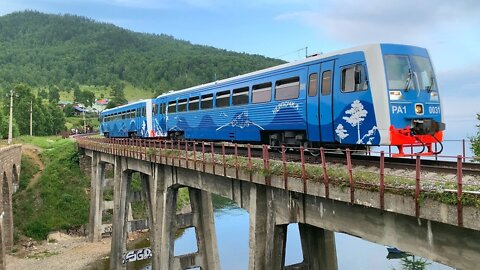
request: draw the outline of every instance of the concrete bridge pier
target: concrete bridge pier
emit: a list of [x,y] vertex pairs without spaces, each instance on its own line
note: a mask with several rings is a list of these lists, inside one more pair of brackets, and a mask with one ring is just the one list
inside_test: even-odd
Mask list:
[[122,265],[122,256],[126,249],[128,210],[127,195],[129,191],[132,173],[128,170],[122,170],[128,166],[121,163],[126,163],[125,158],[115,157],[114,170],[114,203],[113,218],[112,239],[111,246],[110,269],[113,270],[120,269],[126,265]]
[[[310,225],[306,224],[304,220],[303,196],[290,192],[271,188],[251,185],[250,195],[250,252],[249,269],[276,270],[286,269],[293,270],[301,269],[308,270],[334,270],[338,269],[336,256],[336,247],[335,243],[334,232]],[[292,223],[298,223],[303,255],[303,261],[297,264],[285,266],[286,241],[287,237],[287,226]],[[289,198],[288,200],[278,198]]]
[[[175,179],[176,171],[175,167],[164,166],[158,170],[156,202],[156,215],[153,219],[153,228],[151,228],[152,248],[153,257],[152,262],[152,269],[187,269],[197,267],[204,269],[219,269],[219,260],[216,235],[214,223],[214,213],[210,193],[194,188],[188,188],[191,212],[187,213],[176,213],[178,191],[181,186],[177,184],[171,185],[173,179]],[[175,233],[180,229],[193,228],[195,228],[196,238],[197,252],[178,256],[174,256],[174,247]]]
[[105,181],[105,163],[100,161],[100,157],[99,153],[94,152],[91,161],[91,193],[90,191],[91,198],[90,202],[89,235],[89,240],[92,242],[96,242],[101,240],[102,234],[102,224],[103,202],[103,184]]

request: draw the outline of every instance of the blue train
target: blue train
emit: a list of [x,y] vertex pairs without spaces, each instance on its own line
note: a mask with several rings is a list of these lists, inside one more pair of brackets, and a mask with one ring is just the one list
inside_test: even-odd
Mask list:
[[[424,155],[432,154],[432,144],[441,142],[445,131],[437,82],[427,49],[412,46],[392,44],[373,44],[310,57],[300,61],[285,64],[235,77],[164,94],[155,98],[103,111],[101,115],[101,130],[106,137],[126,137],[163,138],[262,143],[274,146],[285,145],[315,147],[322,145],[349,146],[389,145],[398,147],[400,156],[404,155],[403,146],[412,144],[424,146]],[[130,113],[130,118],[118,117]]]

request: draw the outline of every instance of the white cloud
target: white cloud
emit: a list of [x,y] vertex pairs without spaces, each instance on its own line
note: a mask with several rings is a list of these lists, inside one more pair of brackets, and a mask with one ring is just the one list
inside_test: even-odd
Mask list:
[[438,31],[442,32],[444,28],[450,29],[452,25],[459,24],[474,27],[476,21],[480,23],[480,5],[474,1],[438,1],[434,0],[418,1],[393,0],[389,1],[379,0],[372,0],[367,3],[354,0],[337,0],[319,7],[315,10],[293,12],[279,15],[276,19],[283,20],[297,20],[307,24],[324,34],[344,42],[367,43],[382,40],[401,42],[408,42],[419,38],[424,39],[433,35]]

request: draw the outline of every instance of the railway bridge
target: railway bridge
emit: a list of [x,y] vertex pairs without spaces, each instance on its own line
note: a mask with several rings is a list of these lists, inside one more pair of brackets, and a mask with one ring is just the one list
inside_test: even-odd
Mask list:
[[[220,269],[211,199],[212,193],[231,199],[249,212],[250,219],[249,246],[249,269],[337,269],[336,250],[334,232],[343,232],[373,242],[394,247],[460,269],[473,269],[477,267],[480,256],[480,209],[475,206],[478,194],[465,192],[462,187],[462,169],[457,172],[454,191],[427,191],[419,173],[413,176],[413,188],[404,188],[408,179],[400,178],[403,182],[393,186],[382,162],[376,172],[368,174],[353,172],[351,157],[348,153],[345,167],[336,167],[327,161],[321,148],[320,164],[312,165],[301,162],[288,162],[283,151],[281,160],[269,159],[271,152],[264,145],[260,158],[254,158],[249,147],[247,156],[238,156],[237,145],[229,153],[224,146],[205,143],[78,138],[77,142],[91,171],[92,179],[91,186],[90,237],[91,241],[99,241],[106,229],[101,217],[106,210],[113,209],[113,222],[110,267],[115,270],[124,267],[128,231],[146,224],[150,232],[152,254],[140,254],[139,258],[152,255],[152,269]],[[285,253],[287,226],[298,222],[304,261],[298,264],[285,266]],[[196,227],[198,252],[174,257],[174,234],[178,229]],[[148,213],[147,221],[143,223],[133,219],[129,212],[131,203],[138,198],[144,198]],[[176,207],[178,189],[188,187],[191,207],[190,213],[178,213]],[[113,167],[113,202],[104,201],[103,192],[107,184],[106,166]],[[142,187],[140,192],[132,192],[132,174],[139,172]],[[303,161],[303,148],[300,152]]]
[[21,145],[13,145],[9,146],[0,146],[0,172],[2,179],[0,198],[1,203],[0,206],[0,269],[6,269],[5,252],[11,250],[13,243],[13,223],[12,200],[12,194],[18,189],[22,150]]

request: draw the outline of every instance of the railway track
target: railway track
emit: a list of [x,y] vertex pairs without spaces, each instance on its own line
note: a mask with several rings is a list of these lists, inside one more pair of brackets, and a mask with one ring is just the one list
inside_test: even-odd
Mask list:
[[[422,172],[428,172],[450,174],[457,174],[458,163],[453,161],[435,160],[422,158],[420,164]],[[415,158],[399,158],[385,157],[384,161],[385,168],[398,169],[416,170],[416,162]],[[380,157],[371,155],[361,154],[351,154],[352,166],[380,167]],[[331,149],[325,149],[325,155],[327,162],[345,164],[347,162],[345,153],[339,153]],[[461,162],[462,170],[463,175],[480,176],[480,163]],[[285,160],[292,162],[301,162],[300,148],[286,147]],[[123,143],[131,141],[133,145],[143,145],[151,147],[160,147],[160,142],[164,148],[166,141],[138,140],[124,140],[120,139]],[[250,157],[255,158],[263,158],[263,150],[261,145],[250,145]],[[320,156],[312,156],[307,148],[304,152],[304,159],[305,163],[316,164],[320,164],[321,160]],[[279,148],[268,150],[269,159],[276,160],[282,160],[283,156]],[[248,144],[237,144],[237,154],[240,156],[248,157]],[[235,144],[229,143],[223,143],[226,155],[235,155]],[[213,142],[213,151],[217,154],[221,154],[223,151],[222,143]],[[185,151],[185,141],[180,141],[180,148],[177,141],[173,141],[173,149]],[[205,154],[211,154],[212,150],[212,142],[203,142]],[[195,142],[195,147],[197,152],[202,152],[202,142]],[[194,142],[188,142],[188,151],[192,151]],[[167,148],[171,148],[171,141],[167,141]],[[109,140],[115,142],[120,140]]]

